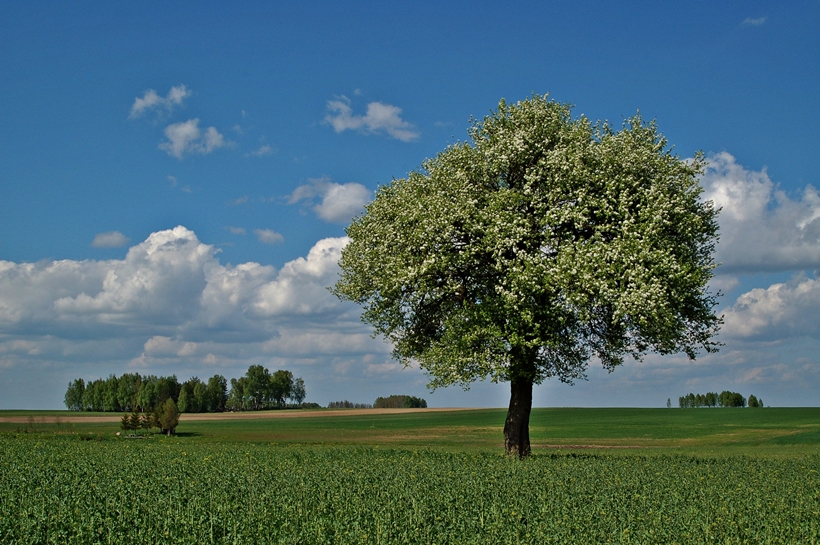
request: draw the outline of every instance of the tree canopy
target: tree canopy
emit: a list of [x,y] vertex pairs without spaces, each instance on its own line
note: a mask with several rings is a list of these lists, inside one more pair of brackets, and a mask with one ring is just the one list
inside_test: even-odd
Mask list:
[[606,122],[593,123],[583,116],[573,119],[570,107],[539,95],[512,105],[502,100],[495,112],[471,124],[468,142],[454,143],[406,177],[380,187],[374,199],[346,230],[350,240],[340,259],[341,275],[333,293],[363,305],[362,319],[393,345],[393,356],[405,364],[415,361],[429,374],[433,388],[486,379],[511,382],[511,401],[505,431],[507,451],[524,456],[529,453],[528,425],[533,385],[553,377],[568,383],[585,377],[586,366],[594,357],[610,372],[628,356],[641,359],[647,352],[696,354],[718,348],[712,338],[721,322],[714,314],[715,296],[706,290],[715,265],[712,256],[717,237],[716,209],[700,199],[699,177],[706,163],[702,154],[687,162],[673,154],[654,123],[644,123],[639,114],[625,121],[619,131]]

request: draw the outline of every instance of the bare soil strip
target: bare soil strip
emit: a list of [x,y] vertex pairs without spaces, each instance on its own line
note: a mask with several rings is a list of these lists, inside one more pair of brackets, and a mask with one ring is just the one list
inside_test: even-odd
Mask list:
[[[289,410],[255,411],[213,413],[185,413],[181,415],[180,421],[201,421],[294,418],[317,417],[331,417],[400,414],[405,414],[419,412],[443,412],[473,410],[469,408],[428,408],[412,409],[341,409],[319,410]],[[31,422],[40,424],[49,423],[92,423],[119,422],[123,413],[116,413],[111,415],[99,416],[66,415],[54,416],[33,416],[29,417],[21,416],[8,417],[0,416],[0,422],[25,424]]]

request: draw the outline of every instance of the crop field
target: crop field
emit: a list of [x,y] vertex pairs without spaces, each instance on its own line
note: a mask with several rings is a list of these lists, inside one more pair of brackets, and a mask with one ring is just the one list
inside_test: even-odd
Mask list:
[[[712,410],[542,409],[533,423],[535,454],[525,462],[503,456],[500,445],[501,410],[355,416],[335,415],[297,418],[181,422],[178,436],[125,439],[113,435],[116,426],[106,422],[58,424],[39,414],[30,426],[0,434],[0,543],[666,543],[820,543],[820,461],[818,409]],[[461,433],[472,440],[446,438]],[[631,448],[588,448],[594,445]]]

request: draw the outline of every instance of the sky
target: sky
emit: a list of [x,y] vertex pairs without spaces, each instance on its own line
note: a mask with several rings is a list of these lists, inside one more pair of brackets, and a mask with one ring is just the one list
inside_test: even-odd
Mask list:
[[687,159],[701,149],[709,159],[702,194],[722,208],[713,289],[722,291],[718,313],[724,316],[720,353],[698,357],[648,355],[642,362],[629,360],[609,375],[591,361],[587,380],[570,386],[551,380],[535,388],[534,406],[616,406],[661,407],[687,393],[729,390],[759,396],[767,406],[819,405],[820,378],[820,202],[817,158],[820,144],[820,1],[785,2],[529,2],[309,2],[6,2],[0,3],[0,409],[60,409],[68,381],[131,373],[239,378],[251,364],[289,370],[306,381],[307,401],[372,403],[376,397],[404,393],[424,397],[430,406],[501,407],[509,402],[509,385],[480,382],[469,388],[426,389],[428,378],[417,368],[403,368],[390,358],[390,347],[361,322],[359,307],[339,301],[325,289],[335,282],[346,226],[380,186],[402,177],[453,142],[466,140],[470,119],[486,116],[503,98],[512,103],[537,93],[574,106],[573,115],[619,123],[636,113],[656,122],[677,155]]

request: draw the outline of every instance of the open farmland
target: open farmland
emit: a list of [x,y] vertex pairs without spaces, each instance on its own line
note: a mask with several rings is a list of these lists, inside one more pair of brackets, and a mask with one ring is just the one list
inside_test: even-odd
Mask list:
[[[27,423],[5,422],[0,437],[0,543],[733,543],[816,543],[820,538],[820,409],[707,410],[583,409],[537,409],[533,423],[534,456],[523,462],[503,456],[500,435],[504,411],[490,410],[372,414],[321,413],[310,418],[266,416],[220,420],[182,420],[178,436],[128,440],[115,437],[116,424],[108,422],[69,422],[62,412],[59,430],[53,413],[21,414]],[[640,448],[589,448],[595,446]]]

